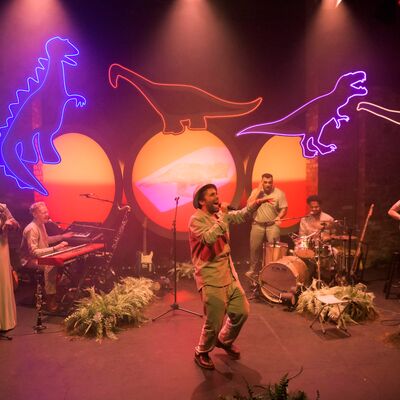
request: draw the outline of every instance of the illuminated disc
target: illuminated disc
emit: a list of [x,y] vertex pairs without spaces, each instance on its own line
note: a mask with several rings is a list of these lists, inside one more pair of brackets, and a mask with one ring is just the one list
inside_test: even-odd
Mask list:
[[110,212],[112,204],[79,195],[83,193],[92,193],[97,197],[113,201],[116,193],[113,167],[107,155],[99,144],[87,136],[76,133],[68,133],[57,137],[54,142],[62,161],[58,164],[41,164],[42,177],[36,172],[37,176],[49,192],[49,196],[45,196],[35,193],[35,201],[45,201],[49,209],[51,218],[55,220],[69,223],[73,221],[104,222]]
[[[274,136],[265,143],[256,157],[252,173],[252,188],[256,187],[260,182],[262,174],[267,172],[273,174],[275,186],[285,192],[288,203],[288,213],[285,218],[301,216],[305,215],[307,211],[306,201],[307,193],[306,166],[307,161],[302,155],[301,147],[299,144],[300,139],[286,137]],[[289,227],[297,224],[299,219],[282,223],[282,227]]]
[[169,230],[174,217],[175,207],[175,199],[179,197],[179,211],[176,223],[177,231],[186,232],[190,215],[195,211],[192,204],[194,190],[199,184],[214,183],[217,187],[221,201],[231,202],[235,194],[237,179],[237,172],[234,160],[231,153],[223,142],[209,131],[192,131],[186,130],[183,134],[174,136],[158,133],[145,143],[138,153],[132,168],[132,183],[133,193],[138,205],[146,217],[155,224]]

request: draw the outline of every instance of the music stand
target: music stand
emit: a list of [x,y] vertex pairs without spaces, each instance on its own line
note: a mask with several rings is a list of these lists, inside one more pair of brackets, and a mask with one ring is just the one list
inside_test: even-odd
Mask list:
[[176,226],[177,212],[179,197],[174,198],[176,204],[175,209],[174,218],[172,223],[173,237],[173,256],[174,278],[174,302],[170,305],[170,309],[169,309],[156,317],[152,318],[153,322],[174,310],[180,310],[191,314],[196,315],[202,318],[202,314],[183,308],[177,303],[177,258],[176,260],[177,253],[176,249],[177,245],[176,234]]

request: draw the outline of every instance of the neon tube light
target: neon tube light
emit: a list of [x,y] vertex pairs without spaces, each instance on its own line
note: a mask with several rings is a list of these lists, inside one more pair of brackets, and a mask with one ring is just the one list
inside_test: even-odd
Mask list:
[[[322,143],[321,138],[326,127],[330,124],[335,124],[336,130],[341,127],[342,121],[349,122],[350,118],[347,114],[342,114],[344,108],[349,102],[351,98],[358,96],[364,96],[369,92],[360,84],[366,81],[366,73],[363,71],[356,71],[342,75],[337,81],[333,89],[327,93],[317,97],[298,108],[286,116],[278,120],[250,126],[242,130],[235,135],[238,136],[249,134],[260,134],[295,137],[296,136],[301,138],[300,144],[302,148],[303,157],[308,158],[312,158],[318,155],[325,155],[335,151],[338,147],[334,144],[327,144]],[[320,123],[315,132],[308,132],[305,125],[306,115],[310,110],[318,110],[318,119]]]
[[[73,101],[76,107],[83,107],[86,103],[86,99],[81,95],[68,93],[65,75],[65,65],[78,66],[74,58],[79,55],[79,50],[68,40],[57,36],[48,40],[45,45],[46,57],[38,57],[38,65],[35,69],[33,77],[29,77],[26,82],[26,89],[16,90],[16,101],[8,105],[9,113],[4,125],[0,127],[0,165],[3,169],[6,176],[13,178],[21,189],[32,189],[46,196],[48,192],[28,168],[26,164],[35,164],[40,160],[46,164],[58,164],[61,160],[60,155],[55,148],[53,141],[55,135],[61,128],[67,103]],[[34,102],[41,102],[42,121],[41,126],[32,129],[32,110]]]
[[200,88],[191,85],[181,84],[171,84],[159,83],[152,81],[137,73],[119,64],[114,63],[109,68],[109,83],[113,88],[117,88],[119,84],[119,80],[123,79],[135,87],[144,97],[161,118],[163,125],[163,134],[173,134],[177,135],[184,132],[187,125],[191,130],[207,130],[207,119],[214,118],[227,118],[245,115],[255,110],[260,104],[262,100],[261,96],[251,102],[234,102],[222,99]]
[[375,115],[379,117],[387,120],[395,124],[400,125],[400,110],[394,110],[383,107],[373,103],[367,102],[360,102],[357,106],[357,111],[361,111],[363,110]]

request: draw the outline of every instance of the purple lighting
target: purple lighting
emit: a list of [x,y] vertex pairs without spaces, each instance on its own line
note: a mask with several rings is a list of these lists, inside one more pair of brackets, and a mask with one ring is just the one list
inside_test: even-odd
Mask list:
[[[342,75],[337,81],[333,89],[329,92],[313,99],[281,119],[251,126],[244,129],[237,133],[236,136],[248,134],[261,134],[282,136],[297,137],[301,138],[300,144],[302,148],[303,157],[308,158],[313,158],[319,155],[325,155],[335,151],[338,147],[334,144],[324,144],[321,140],[324,130],[329,124],[335,124],[336,129],[340,129],[342,121],[349,122],[350,118],[347,114],[342,114],[344,108],[349,102],[351,98],[358,96],[364,96],[369,92],[361,84],[366,81],[366,73],[363,71],[356,71]],[[310,109],[318,110],[318,118],[319,124],[314,132],[308,132],[306,128],[305,118]]]
[[[53,142],[55,134],[59,131],[62,126],[66,104],[73,100],[76,107],[83,107],[86,103],[86,99],[81,95],[68,93],[65,77],[65,65],[76,66],[76,62],[73,58],[80,54],[78,50],[68,39],[63,39],[57,36],[48,40],[45,45],[46,57],[39,58],[33,77],[29,77],[26,82],[26,89],[21,89],[16,92],[16,101],[8,105],[9,115],[4,125],[0,127],[0,165],[6,176],[13,178],[21,189],[32,189],[44,195],[49,194],[25,164],[36,164],[39,160],[39,155],[44,164],[58,164],[61,160],[60,155],[55,148]],[[41,104],[41,123],[39,127],[32,128],[32,112],[35,104]]]

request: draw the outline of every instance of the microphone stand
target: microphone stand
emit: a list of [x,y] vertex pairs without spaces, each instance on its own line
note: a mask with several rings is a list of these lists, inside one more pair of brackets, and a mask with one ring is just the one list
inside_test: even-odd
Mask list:
[[321,271],[321,261],[322,233],[325,228],[324,226],[318,231],[317,236],[318,243],[316,255],[317,269],[317,280],[316,285],[317,289],[321,289],[322,288]]
[[107,202],[113,204],[114,202],[112,200],[106,199],[101,198],[96,195],[88,193],[89,194],[82,194],[79,196],[85,197],[90,199],[99,200],[97,201]]
[[175,211],[174,218],[172,223],[173,231],[173,256],[174,278],[174,302],[170,305],[170,309],[169,309],[156,317],[152,318],[153,322],[174,310],[180,310],[191,314],[196,315],[202,318],[202,314],[186,309],[182,308],[177,302],[177,249],[176,230],[176,226],[177,212],[179,197],[174,198],[176,204],[175,207]]

